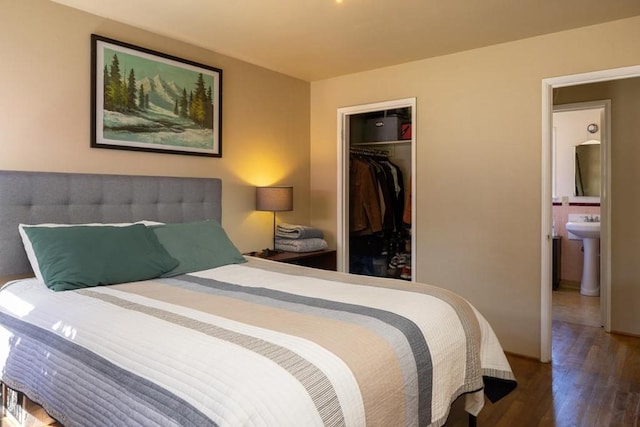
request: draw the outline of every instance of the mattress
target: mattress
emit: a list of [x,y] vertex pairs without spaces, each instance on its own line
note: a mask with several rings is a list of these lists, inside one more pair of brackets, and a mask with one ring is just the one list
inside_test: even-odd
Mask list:
[[250,261],[168,278],[59,292],[54,292],[33,278],[9,283],[0,292],[0,381],[25,394],[65,426],[107,425],[172,426],[437,426],[445,424],[453,400],[466,393],[468,412],[478,414],[487,395],[494,401],[517,385],[497,337],[481,314],[460,296],[434,286],[317,270],[247,257]]

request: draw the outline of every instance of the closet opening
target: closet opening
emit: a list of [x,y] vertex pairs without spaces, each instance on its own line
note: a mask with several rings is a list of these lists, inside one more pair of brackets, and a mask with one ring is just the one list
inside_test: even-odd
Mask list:
[[339,136],[338,141],[340,163],[338,221],[338,270],[349,273],[406,280],[416,280],[415,263],[415,202],[413,195],[415,187],[415,98],[338,109]]

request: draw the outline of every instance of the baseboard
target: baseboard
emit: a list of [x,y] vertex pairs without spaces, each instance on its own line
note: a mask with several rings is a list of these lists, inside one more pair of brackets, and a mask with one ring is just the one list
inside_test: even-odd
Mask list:
[[634,338],[640,338],[640,334],[636,334],[625,332],[611,330],[611,334],[629,337]]
[[526,355],[521,354],[510,351],[505,350],[504,353],[509,356],[525,359],[538,362],[541,363],[549,363],[547,362],[541,362],[539,357],[537,357]]
[[559,284],[559,289],[575,290],[579,290],[581,285],[579,281],[561,280]]

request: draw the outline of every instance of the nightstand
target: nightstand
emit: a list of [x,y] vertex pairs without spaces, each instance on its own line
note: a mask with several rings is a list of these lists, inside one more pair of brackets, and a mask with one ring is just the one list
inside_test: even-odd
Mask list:
[[[310,252],[279,252],[275,254],[263,257],[265,259],[292,264],[321,269],[336,271],[336,250],[328,249]],[[259,256],[260,252],[253,252],[246,255]]]

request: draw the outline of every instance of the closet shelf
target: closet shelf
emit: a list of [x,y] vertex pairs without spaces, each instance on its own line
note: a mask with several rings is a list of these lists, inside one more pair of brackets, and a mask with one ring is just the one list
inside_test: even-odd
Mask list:
[[383,145],[387,145],[404,144],[411,143],[412,139],[405,139],[407,140],[386,141],[364,142],[352,143],[349,145],[354,146],[362,146]]

